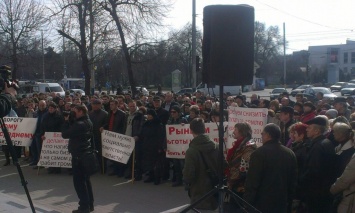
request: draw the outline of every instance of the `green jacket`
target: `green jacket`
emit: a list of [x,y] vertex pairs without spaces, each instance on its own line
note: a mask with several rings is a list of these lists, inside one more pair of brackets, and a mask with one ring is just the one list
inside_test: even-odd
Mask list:
[[[185,158],[185,163],[183,171],[183,180],[188,187],[189,191],[189,195],[191,199],[191,203],[193,203],[214,188],[209,177],[207,171],[206,167],[201,156],[201,154],[203,155],[207,165],[212,170],[217,174],[218,168],[218,144],[214,143],[210,139],[207,135],[199,135],[192,140],[186,153]],[[198,204],[197,208],[202,209],[209,209],[213,210],[217,208],[217,199],[213,196]]]

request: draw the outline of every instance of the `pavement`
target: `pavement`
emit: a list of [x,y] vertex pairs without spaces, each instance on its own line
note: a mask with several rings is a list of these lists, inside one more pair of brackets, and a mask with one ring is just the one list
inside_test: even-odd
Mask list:
[[[150,183],[144,183],[141,181],[132,182],[131,180],[100,174],[96,174],[91,177],[95,201],[95,212],[108,213],[171,213],[178,212],[189,204],[189,199],[184,187],[171,187],[171,181],[163,181],[160,185],[156,186]],[[25,162],[20,159],[19,161],[26,181],[28,182],[27,186],[37,213],[69,213],[78,208],[78,199],[73,186],[72,177],[66,169],[62,169],[62,174],[48,174],[46,169],[35,170]],[[2,167],[4,160],[3,154],[0,150],[0,213],[27,213],[32,212],[24,188],[21,183],[16,167],[12,163],[10,166]],[[215,212],[217,211],[200,211],[203,213]]]

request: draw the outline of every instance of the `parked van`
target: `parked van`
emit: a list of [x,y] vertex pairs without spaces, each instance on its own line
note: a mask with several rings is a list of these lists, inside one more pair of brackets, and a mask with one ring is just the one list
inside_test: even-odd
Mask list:
[[37,93],[48,93],[55,92],[57,94],[61,94],[59,95],[63,97],[65,96],[65,92],[61,86],[57,83],[38,83],[37,81],[36,85],[33,86],[33,91]]
[[[221,87],[217,85],[213,87],[207,87],[207,84],[200,83],[196,88],[197,91],[201,91],[202,92],[206,95],[209,94],[212,96],[219,96],[220,88]],[[223,92],[225,93],[229,93],[232,95],[237,95],[241,94],[242,90],[241,91],[241,86],[224,86],[223,88]]]

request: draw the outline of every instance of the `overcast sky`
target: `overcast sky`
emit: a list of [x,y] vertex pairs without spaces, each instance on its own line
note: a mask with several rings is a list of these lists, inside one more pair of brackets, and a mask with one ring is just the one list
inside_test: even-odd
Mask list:
[[[196,10],[197,16],[196,23],[198,28],[202,30],[203,8],[208,5],[221,4],[247,4],[255,8],[255,20],[266,24],[266,26],[279,26],[281,34],[283,31],[283,22],[285,22],[286,28],[286,39],[288,43],[287,53],[300,50],[307,50],[308,46],[338,44],[344,44],[347,39],[355,40],[355,0],[264,0],[196,0]],[[169,24],[172,28],[179,29],[192,19],[192,0],[175,0],[174,8],[169,15],[171,17],[165,21]]]

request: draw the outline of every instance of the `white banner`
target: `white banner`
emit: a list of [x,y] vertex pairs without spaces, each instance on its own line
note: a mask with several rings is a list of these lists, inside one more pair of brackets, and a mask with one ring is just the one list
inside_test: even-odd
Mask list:
[[63,139],[61,133],[59,132],[45,132],[45,139],[43,140],[42,149],[40,157],[40,159],[37,165],[39,166],[50,167],[57,167],[70,168],[72,167],[71,160],[71,155],[68,151],[68,143],[69,139]]
[[[193,137],[190,131],[190,125],[188,124],[183,125],[179,124],[177,125],[166,125],[167,141],[167,146],[166,157],[169,158],[183,159],[185,158],[185,154]],[[216,123],[205,123],[206,134],[210,137],[211,140],[217,143],[219,142],[218,127]],[[228,123],[224,121],[224,128],[226,127]],[[224,140],[227,141],[227,134],[225,134],[225,136]]]
[[[7,127],[10,137],[12,141],[15,146],[30,146],[32,142],[36,128],[37,122],[37,118],[33,118],[13,117],[4,117],[5,125]],[[4,137],[4,135],[1,128],[0,129],[0,145],[6,145],[6,141]]]
[[253,140],[256,144],[258,147],[262,145],[261,140],[261,133],[263,129],[267,123],[267,119],[268,109],[264,108],[253,108],[233,107],[229,107],[228,109],[229,113],[228,132],[228,138],[227,149],[233,148],[232,147],[235,140],[233,137],[233,133],[235,124],[238,123],[246,122],[250,124],[252,129],[252,134]]
[[122,163],[127,164],[128,161],[130,156],[134,149],[135,145],[135,141],[133,137],[128,136],[121,134],[105,130],[101,133],[102,139],[102,156],[109,159]]

